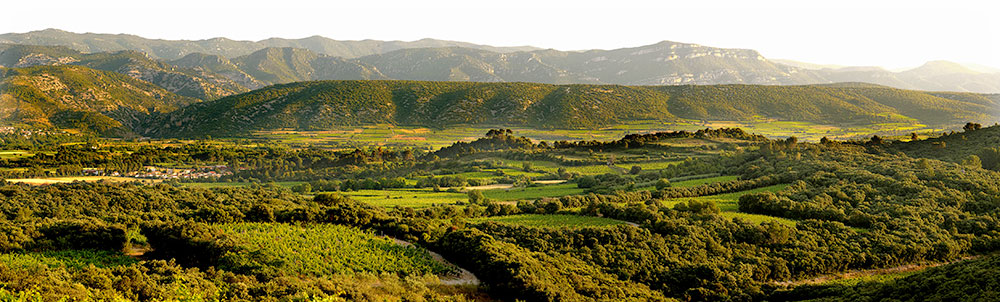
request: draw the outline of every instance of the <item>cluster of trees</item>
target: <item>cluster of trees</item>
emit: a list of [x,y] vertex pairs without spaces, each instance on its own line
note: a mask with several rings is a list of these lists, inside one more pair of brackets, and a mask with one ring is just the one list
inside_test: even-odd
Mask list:
[[900,279],[881,282],[877,281],[864,282],[854,285],[835,284],[823,285],[803,285],[790,290],[777,291],[769,298],[773,301],[796,301],[818,299],[837,301],[882,301],[890,300],[903,301],[993,301],[1000,298],[1000,276],[995,272],[1000,265],[1000,257],[994,255],[931,268]]
[[379,178],[347,179],[342,181],[338,180],[317,180],[309,182],[311,190],[322,191],[345,191],[368,190],[377,190],[389,188],[402,188],[407,187],[406,179],[402,177],[398,177],[390,178],[383,177]]
[[479,152],[515,149],[526,150],[531,150],[537,148],[547,149],[549,147],[543,142],[537,145],[527,138],[514,136],[512,130],[508,129],[492,129],[487,132],[485,137],[469,142],[455,142],[451,146],[445,147],[428,155],[433,157],[444,158],[460,156]]
[[228,181],[249,182],[330,180],[341,179],[377,178],[391,176],[402,176],[419,169],[403,169],[416,165],[418,155],[410,148],[386,149],[379,147],[364,150],[334,151],[310,148],[302,149],[290,149],[284,146],[261,143],[253,147],[246,147],[238,145],[194,143],[190,144],[177,143],[177,147],[136,143],[111,144],[105,146],[95,143],[61,146],[35,146],[25,149],[34,155],[8,159],[0,159],[0,165],[7,168],[0,172],[0,177],[11,178],[27,178],[45,176],[80,176],[83,168],[94,168],[109,174],[116,172],[122,174],[141,170],[146,166],[166,165],[173,166],[206,166],[223,165],[228,166],[232,174],[214,178],[194,179],[185,181]]
[[[153,250],[149,258],[172,259],[177,263],[151,261],[115,267],[84,270],[53,268],[41,279],[54,284],[77,284],[86,273],[123,283],[115,273],[158,280],[169,270],[197,285],[153,280],[150,287],[111,292],[110,288],[83,284],[89,295],[94,293],[143,298],[185,285],[194,292],[224,299],[245,300],[304,295],[356,298],[357,287],[339,284],[327,286],[316,276],[294,276],[267,269],[271,260],[254,256],[217,231],[211,224],[245,222],[342,224],[376,231],[438,252],[479,276],[496,297],[551,301],[574,300],[774,300],[828,297],[889,296],[897,291],[874,285],[851,288],[807,288],[789,291],[780,289],[776,283],[855,269],[881,268],[926,261],[948,261],[1000,250],[1000,176],[994,171],[960,164],[893,153],[896,143],[873,144],[807,143],[790,140],[759,142],[760,148],[710,158],[692,159],[654,172],[640,171],[634,175],[609,174],[575,179],[579,187],[601,188],[585,194],[511,204],[494,202],[472,191],[469,205],[384,209],[357,202],[337,193],[321,193],[310,199],[276,186],[210,189],[184,188],[167,185],[76,183],[36,187],[0,183],[0,247],[9,252],[87,248],[120,250],[139,229]],[[239,162],[246,170],[265,169],[266,163],[283,163],[288,171],[309,175],[337,171],[337,177],[313,179],[309,186],[322,191],[406,186],[402,176],[417,176],[419,186],[469,186],[467,178],[433,176],[496,167],[495,161],[416,160],[409,162],[387,150],[362,150],[340,153],[317,150],[283,150],[276,148],[250,148],[233,153],[202,152],[191,159]],[[539,229],[473,221],[465,218],[531,213],[581,215],[618,219],[631,224],[602,228]],[[716,203],[685,198],[743,191],[777,184],[789,184],[782,191],[745,194],[738,202],[740,211],[790,219],[753,222],[724,215]],[[659,182],[667,178],[724,174],[740,176],[735,180],[682,188]],[[18,269],[0,265],[0,283],[40,286],[16,275]],[[929,286],[958,286],[915,279],[910,287],[929,292]],[[622,187],[641,184],[658,187],[651,191],[630,191]],[[487,138],[509,141],[509,132],[496,130]],[[547,148],[509,155],[555,152]],[[245,287],[227,286],[242,281]],[[983,298],[995,287],[986,287]],[[12,290],[32,289],[19,285]]]
[[60,146],[76,143],[88,142],[96,140],[95,136],[83,134],[78,135],[66,133],[59,131],[53,131],[42,129],[34,129],[19,127],[15,128],[11,128],[0,130],[0,149],[11,150],[22,150],[43,148],[50,149]]
[[576,141],[572,142],[564,141],[558,141],[553,143],[553,147],[558,148],[584,148],[597,149],[638,148],[646,146],[647,144],[669,139],[680,138],[730,138],[752,142],[758,142],[767,141],[767,138],[761,135],[747,133],[740,128],[727,128],[713,129],[707,128],[693,132],[685,131],[663,132],[644,134],[629,134],[618,140],[606,142],[598,141]]
[[886,151],[893,152],[901,152],[913,157],[928,158],[957,163],[964,163],[968,166],[979,167],[1000,172],[1000,153],[997,149],[1000,144],[1000,126],[996,125],[984,128],[980,125],[975,123],[968,123],[964,128],[964,132],[957,132],[945,133],[939,137],[903,143],[897,142],[885,147]]

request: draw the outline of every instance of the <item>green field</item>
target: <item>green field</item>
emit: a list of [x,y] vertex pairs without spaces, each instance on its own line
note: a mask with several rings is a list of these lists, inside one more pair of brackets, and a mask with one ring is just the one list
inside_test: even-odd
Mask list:
[[737,218],[750,223],[759,224],[765,222],[775,222],[789,226],[793,227],[798,223],[794,220],[784,218],[765,215],[758,214],[754,214],[738,212],[721,212],[719,215],[730,219]]
[[360,272],[381,273],[421,274],[431,273],[439,274],[452,272],[452,268],[433,259],[426,250],[412,246],[405,246],[386,238],[378,237],[370,232],[347,226],[325,224],[309,225],[293,225],[273,223],[234,223],[214,226],[240,244],[250,249],[251,253],[235,255],[229,254],[223,257],[222,263],[244,263],[264,260],[275,265],[275,269],[289,273],[321,276],[335,274],[347,274]]
[[531,214],[520,214],[522,215],[500,216],[472,219],[475,223],[490,221],[505,224],[530,227],[551,228],[573,228],[596,227],[607,227],[626,224],[626,222],[607,218],[572,215],[553,215]]
[[545,173],[537,172],[534,171],[530,172],[526,172],[522,170],[516,169],[501,169],[504,173],[505,175],[516,176],[536,177],[540,177],[546,175]]
[[[767,221],[776,222],[790,226],[794,226],[797,222],[794,220],[778,217],[764,215],[744,213],[739,212],[738,203],[740,197],[747,194],[765,192],[776,192],[781,190],[788,186],[787,184],[781,184],[737,192],[714,195],[703,196],[688,198],[677,198],[666,201],[666,206],[672,206],[689,200],[708,201],[714,201],[721,211],[720,215],[731,219],[737,217],[747,222],[759,223]],[[721,179],[733,176],[720,176],[712,178]],[[700,181],[704,179],[697,179],[689,181]]]
[[682,161],[670,160],[672,161],[658,161],[635,163],[624,163],[615,165],[624,169],[631,169],[632,166],[639,166],[643,171],[652,170],[657,170],[666,168],[677,164]]
[[820,284],[825,285],[832,285],[855,286],[864,283],[885,283],[901,279],[920,272],[920,270],[915,270],[911,271],[897,272],[892,273],[878,274],[874,274],[838,279],[834,279]]
[[701,201],[705,201],[710,200],[715,202],[721,211],[726,212],[734,212],[738,211],[738,201],[741,196],[752,193],[769,192],[776,192],[781,190],[788,186],[787,184],[779,184],[755,189],[737,192],[688,198],[679,198],[671,200],[672,202],[677,203],[687,200],[693,199]]
[[487,179],[499,177],[495,174],[497,170],[493,169],[484,169],[483,171],[467,172],[458,173],[452,174],[443,174],[437,176],[445,176],[460,177],[468,179]]
[[523,200],[530,200],[542,198],[561,197],[561,196],[582,194],[585,190],[577,187],[576,183],[563,183],[565,184],[547,185],[532,187],[518,187],[507,189],[501,189],[487,190],[482,193],[488,198],[504,201]]
[[[688,179],[674,182],[670,182],[672,187],[693,187],[702,185],[707,184],[730,181],[738,179],[738,176],[716,176],[710,177]],[[639,188],[639,190],[656,190],[656,187],[646,183],[647,186]]]
[[[470,141],[480,137],[492,128],[489,127],[469,127],[457,126],[444,129],[432,129],[421,127],[415,127],[384,125],[369,125],[356,127],[342,127],[326,131],[292,131],[280,130],[255,132],[256,137],[271,139],[288,144],[300,144],[323,145],[343,148],[365,146],[410,146],[435,149],[450,145],[456,141]],[[671,128],[665,124],[644,122],[637,122],[633,124],[616,126],[594,130],[540,129],[520,128],[512,128],[518,136],[525,136],[535,140],[553,141],[596,140],[610,140],[617,139],[626,134],[657,130],[667,130]]]
[[609,166],[601,164],[603,165],[579,166],[571,166],[565,167],[566,171],[572,173],[579,173],[585,175],[595,175],[611,173],[614,174],[618,174],[620,171],[613,168]]
[[[817,141],[823,136],[840,139],[865,137],[877,133],[902,135],[906,133],[933,130],[915,121],[911,123],[891,123],[857,126],[838,126],[817,124],[808,122],[782,121],[760,119],[753,121],[709,121],[683,120],[672,122],[638,121],[597,129],[547,129],[513,128],[515,135],[527,137],[537,141],[560,141],[595,140],[606,141],[618,139],[627,134],[660,132],[661,131],[692,131],[708,128],[740,127],[749,132],[777,138],[795,136],[804,141]],[[351,127],[344,126],[322,131],[306,131],[284,130],[260,131],[253,133],[256,137],[269,139],[286,144],[303,146],[308,145],[338,148],[352,148],[368,146],[409,146],[427,150],[440,148],[450,145],[456,141],[470,141],[480,137],[491,127],[470,127],[456,126],[445,129],[433,129],[421,127],[382,124]]]
[[28,157],[33,156],[33,153],[29,152],[30,151],[12,150],[3,150],[1,151],[0,152],[0,159],[14,159],[24,157]]
[[407,189],[363,190],[342,192],[340,193],[344,195],[356,200],[382,207],[394,207],[399,206],[417,208],[424,208],[436,205],[454,204],[458,202],[463,202],[468,201],[468,195],[464,193],[440,192],[435,192],[428,188],[416,189]]
[[687,180],[671,183],[671,186],[676,187],[692,187],[706,184],[722,182],[730,181],[738,179],[738,176],[718,176],[716,177],[712,177],[696,179]]
[[273,184],[282,187],[289,188],[296,185],[301,184],[306,182],[298,181],[283,181],[279,182],[258,183],[238,182],[185,182],[180,184],[185,187],[208,188],[217,188],[238,187],[242,187],[254,185],[254,184],[263,185]]
[[77,269],[93,265],[97,267],[108,267],[125,265],[137,262],[134,258],[125,255],[120,252],[96,250],[64,250],[60,251],[32,252],[20,252],[16,253],[0,254],[0,263],[8,267],[15,268],[26,268],[28,269],[42,267],[64,267]]
[[14,150],[0,150],[0,159],[15,159],[34,156],[36,154],[40,154],[53,155],[58,152],[52,151],[36,151]]

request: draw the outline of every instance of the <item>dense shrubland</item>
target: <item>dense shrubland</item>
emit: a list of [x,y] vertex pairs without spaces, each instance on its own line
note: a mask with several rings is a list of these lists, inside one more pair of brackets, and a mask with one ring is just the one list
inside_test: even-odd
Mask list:
[[762,118],[843,125],[919,122],[930,125],[954,125],[969,120],[982,122],[992,119],[996,112],[986,103],[955,94],[937,94],[880,87],[715,85],[705,86],[550,85],[546,84],[397,81],[317,81],[276,85],[210,102],[196,104],[168,114],[156,116],[148,128],[153,136],[177,137],[246,135],[253,131],[270,129],[327,130],[335,126],[374,124],[418,125],[440,128],[457,125],[505,125],[537,128],[592,129],[638,121],[659,121],[683,119],[706,120],[751,121]]
[[[404,270],[356,269],[354,278],[330,273],[321,265],[294,266],[301,259],[288,255],[258,248],[262,235],[244,235],[258,226],[270,228],[329,228],[353,234],[388,235],[437,252],[480,277],[486,291],[496,298],[550,301],[577,300],[783,300],[825,297],[851,300],[861,297],[889,297],[898,292],[890,286],[784,288],[779,283],[858,269],[883,268],[916,263],[950,261],[1000,250],[1000,173],[977,167],[889,152],[889,144],[825,142],[821,144],[798,143],[795,139],[767,141],[756,139],[742,150],[713,157],[689,159],[654,171],[571,177],[577,186],[591,186],[585,194],[506,203],[469,192],[469,203],[421,208],[379,208],[330,191],[405,187],[415,170],[461,172],[500,168],[498,162],[480,159],[483,154],[531,155],[559,151],[497,131],[481,141],[460,144],[446,157],[420,156],[397,150],[361,150],[341,152],[271,148],[227,148],[189,146],[158,151],[135,150],[130,154],[141,159],[239,162],[242,177],[287,171],[289,176],[304,170],[339,172],[353,179],[321,178],[309,182],[312,190],[323,191],[310,198],[273,185],[210,189],[180,187],[174,184],[80,183],[40,186],[0,183],[0,249],[10,254],[50,253],[64,251],[120,251],[127,247],[146,246],[153,248],[142,261],[90,266],[45,265],[37,279],[26,278],[23,266],[0,265],[0,283],[12,291],[33,290],[49,297],[122,297],[141,300],[197,296],[223,300],[289,299],[328,296],[362,300],[416,293],[418,299],[469,298],[479,294],[445,286],[418,285],[404,280],[450,274],[440,267],[416,265]],[[560,214],[605,217],[630,223],[603,228],[533,228],[472,219],[519,214]],[[700,197],[777,186],[782,190],[743,194],[735,205],[740,211],[790,219],[791,223],[757,222],[726,216],[720,204]],[[967,278],[941,285],[921,273],[895,282],[920,293],[944,286],[956,288],[973,281]],[[467,178],[428,174],[416,178],[418,186],[470,186]],[[682,179],[702,175],[732,175],[736,178],[686,187],[674,186],[660,179]],[[40,164],[60,160],[66,163],[94,162],[97,155],[65,148],[60,158],[37,157]],[[601,148],[624,150],[647,147],[656,135],[631,137],[632,144],[608,143]],[[378,280],[388,287],[370,287],[348,280]],[[987,284],[975,297],[987,297],[996,289]],[[985,271],[990,265],[964,264]],[[951,267],[926,272],[931,277]]]

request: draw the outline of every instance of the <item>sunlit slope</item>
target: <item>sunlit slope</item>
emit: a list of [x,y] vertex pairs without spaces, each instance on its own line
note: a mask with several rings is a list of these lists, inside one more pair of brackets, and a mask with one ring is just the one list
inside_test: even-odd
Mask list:
[[149,115],[155,112],[168,112],[198,100],[179,96],[154,85],[117,73],[96,70],[81,66],[39,66],[37,67],[0,70],[0,124],[46,128],[77,129],[107,135],[123,135],[141,127]]
[[242,135],[255,131],[272,129],[321,130],[337,126],[383,123],[444,128],[456,125],[497,125],[569,129],[591,129],[640,120],[755,120],[766,119],[847,125],[867,125],[895,122],[950,126],[970,121],[991,121],[995,112],[987,99],[965,94],[937,94],[867,85],[767,86],[749,85],[678,86],[560,85],[525,83],[424,82],[418,81],[317,81],[277,85],[185,108],[152,121],[146,134],[155,136]]

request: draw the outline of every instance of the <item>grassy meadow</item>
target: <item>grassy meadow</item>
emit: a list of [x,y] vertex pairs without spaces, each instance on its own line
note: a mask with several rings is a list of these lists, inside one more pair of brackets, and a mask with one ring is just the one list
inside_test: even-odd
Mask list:
[[518,187],[507,189],[484,190],[483,194],[488,198],[504,201],[531,200],[545,198],[561,197],[561,196],[582,194],[585,190],[577,187],[576,183],[566,183],[562,184],[545,185],[530,187]]
[[409,189],[363,190],[340,192],[344,195],[356,200],[382,207],[395,207],[399,206],[417,208],[424,208],[439,205],[447,205],[467,201],[468,197],[466,193],[446,192],[435,192],[430,188],[415,189],[411,188]]

